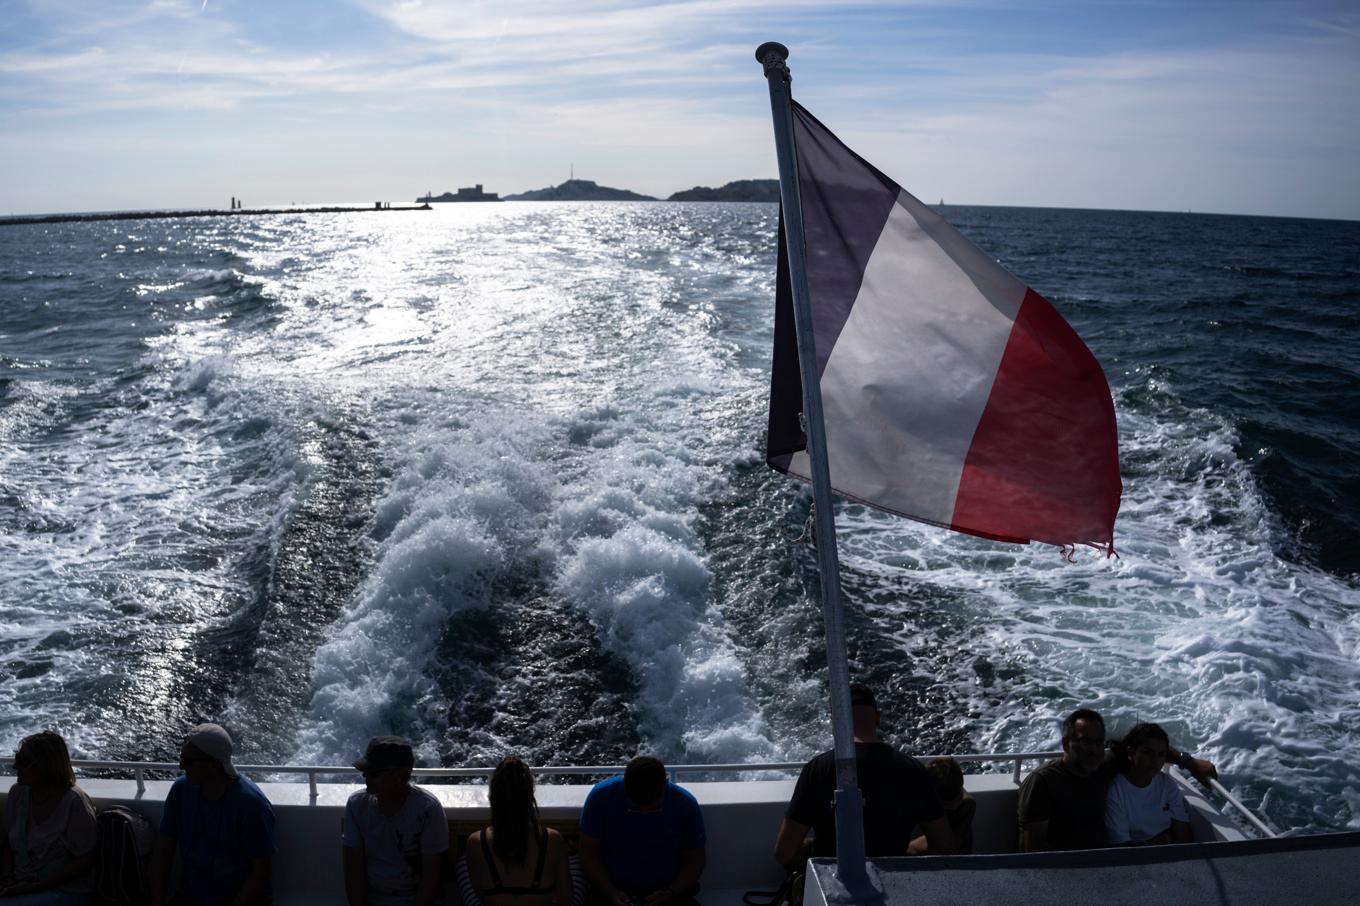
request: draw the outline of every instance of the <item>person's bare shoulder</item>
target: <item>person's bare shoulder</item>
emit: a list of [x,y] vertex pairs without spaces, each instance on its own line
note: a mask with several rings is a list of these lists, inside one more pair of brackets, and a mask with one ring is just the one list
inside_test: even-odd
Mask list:
[[465,847],[465,855],[470,865],[483,866],[484,860],[481,845],[484,830],[478,830],[469,834]]

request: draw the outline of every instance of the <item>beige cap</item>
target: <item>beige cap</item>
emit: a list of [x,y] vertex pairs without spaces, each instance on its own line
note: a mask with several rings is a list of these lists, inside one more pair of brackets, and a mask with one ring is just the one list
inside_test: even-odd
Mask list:
[[193,747],[219,762],[225,774],[231,778],[237,777],[237,772],[232,763],[233,744],[229,735],[223,727],[212,723],[206,723],[194,727],[185,738],[184,745]]

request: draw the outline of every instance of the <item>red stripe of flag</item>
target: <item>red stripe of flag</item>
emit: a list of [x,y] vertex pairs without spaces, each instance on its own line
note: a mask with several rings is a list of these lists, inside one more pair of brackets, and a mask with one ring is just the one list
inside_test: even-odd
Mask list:
[[1061,545],[1078,541],[1111,546],[1122,486],[1117,463],[1117,436],[1113,405],[1102,369],[1087,347],[1047,300],[1028,289],[1008,339],[993,387],[969,448],[958,490],[951,529],[1003,540],[1035,540]]

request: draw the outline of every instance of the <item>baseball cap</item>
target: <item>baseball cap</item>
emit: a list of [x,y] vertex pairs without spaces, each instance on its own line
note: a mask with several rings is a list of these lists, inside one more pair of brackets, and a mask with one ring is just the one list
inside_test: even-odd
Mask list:
[[231,778],[238,777],[237,772],[232,763],[233,743],[227,731],[218,724],[206,723],[194,727],[184,739],[184,745],[193,747],[219,763],[227,776]]
[[411,743],[405,738],[397,736],[378,736],[370,739],[363,756],[353,763],[354,767],[361,772],[366,772],[396,768],[414,768],[415,760]]

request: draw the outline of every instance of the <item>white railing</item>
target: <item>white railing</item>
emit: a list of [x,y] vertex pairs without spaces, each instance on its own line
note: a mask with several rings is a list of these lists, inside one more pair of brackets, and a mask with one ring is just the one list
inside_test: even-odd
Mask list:
[[[801,769],[804,762],[759,762],[668,766],[668,772],[675,779],[695,774],[746,775],[757,773],[793,773]],[[314,766],[239,764],[236,769],[253,774],[306,775],[311,802],[318,800],[318,776],[357,776],[361,773],[351,765]],[[78,770],[116,771],[132,774],[139,795],[144,793],[147,772],[178,773],[180,769],[177,762],[145,762],[73,760],[71,765]],[[1010,765],[1013,783],[1020,784],[1024,762],[1049,760],[1063,755],[1060,751],[1025,753],[970,753],[950,756],[960,763],[1004,763]],[[609,776],[622,773],[625,765],[592,765],[588,766],[542,766],[531,768],[536,776]],[[1217,793],[1254,828],[1267,837],[1275,837],[1279,834],[1217,781],[1212,779],[1208,785]],[[495,767],[438,767],[413,769],[413,776],[426,777],[477,778],[491,776]],[[9,770],[13,757],[2,757],[0,765]],[[938,756],[917,756],[923,762]]]
[[[803,762],[757,762],[667,766],[667,770],[673,778],[702,774],[743,775],[758,773],[795,773],[803,767]],[[312,802],[318,798],[318,776],[357,776],[361,773],[351,765],[302,766],[296,765],[237,764],[236,769],[251,774],[301,775],[306,776]],[[132,775],[139,795],[144,793],[147,773],[180,773],[178,762],[142,762],[87,760],[72,760],[72,766],[80,771],[114,771]],[[1011,763],[1013,782],[1020,783],[1024,761],[1044,760],[1060,756],[1061,752],[984,754],[978,753],[950,756],[960,763]],[[625,765],[588,765],[584,766],[541,766],[531,768],[535,776],[609,776],[622,773]],[[491,776],[494,766],[482,767],[438,767],[413,769],[413,775],[419,777],[477,778]],[[13,757],[2,757],[0,765],[9,769]],[[937,756],[921,756],[920,760],[925,761]]]
[[1258,816],[1236,798],[1216,779],[1211,779],[1208,785],[1220,795],[1255,828],[1269,838],[1279,837],[1279,833],[1269,826],[1263,819]]

